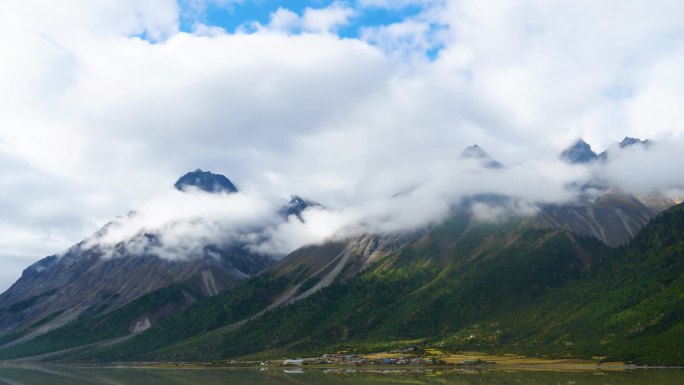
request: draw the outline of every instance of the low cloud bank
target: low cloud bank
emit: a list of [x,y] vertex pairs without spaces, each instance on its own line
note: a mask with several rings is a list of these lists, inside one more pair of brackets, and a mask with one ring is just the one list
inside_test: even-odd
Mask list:
[[411,231],[438,223],[458,209],[470,211],[477,220],[493,222],[512,216],[533,216],[546,204],[574,204],[601,194],[608,189],[638,196],[649,196],[678,201],[684,186],[684,177],[677,169],[684,160],[684,144],[674,141],[649,146],[611,147],[606,160],[576,165],[565,163],[560,158],[534,159],[501,168],[487,167],[490,159],[461,157],[452,162],[432,165],[408,187],[402,180],[390,184],[385,178],[378,178],[378,186],[367,186],[373,191],[402,191],[351,202],[335,202],[331,205],[309,207],[299,216],[282,217],[282,209],[290,199],[257,191],[215,194],[192,189],[185,192],[173,190],[142,205],[127,216],[119,218],[86,242],[87,247],[97,246],[106,251],[106,255],[115,256],[116,245],[125,244],[128,254],[152,254],[171,259],[187,259],[202,256],[207,245],[239,245],[253,252],[279,258],[302,246],[334,239],[342,239],[369,233],[381,234]]

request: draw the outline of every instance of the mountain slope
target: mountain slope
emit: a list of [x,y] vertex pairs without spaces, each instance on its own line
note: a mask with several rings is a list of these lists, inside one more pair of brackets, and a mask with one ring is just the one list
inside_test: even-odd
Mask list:
[[[684,205],[680,204],[666,211],[652,220],[629,245],[616,249],[606,258],[594,267],[587,277],[575,285],[567,287],[528,309],[519,309],[525,319],[534,319],[537,329],[533,335],[524,342],[534,349],[544,345],[551,352],[567,351],[584,355],[593,354],[654,364],[683,364],[684,358],[681,343],[684,339]],[[522,322],[510,331],[514,334],[523,334],[531,329]],[[550,349],[549,340],[556,344]]]
[[[464,211],[438,227],[410,233],[379,236],[367,235],[349,240],[302,248],[269,267],[266,273],[238,285],[230,292],[202,301],[139,335],[95,355],[89,353],[74,358],[127,359],[208,359],[273,349],[291,349],[295,352],[330,349],[339,341],[364,346],[380,342],[422,338],[454,344],[473,324],[493,317],[492,326],[501,323],[521,309],[534,309],[540,298],[546,298],[562,288],[580,281],[593,263],[610,251],[598,241],[567,231],[586,219],[560,226],[559,213],[549,222],[550,211],[543,210],[540,215],[526,219],[511,219],[502,223],[480,223]],[[117,336],[129,334],[132,320],[140,319],[140,313],[114,317],[118,323],[102,323],[96,318],[82,320],[88,342],[102,341],[114,335],[107,328],[122,331]],[[8,358],[41,353],[57,346],[61,330],[57,329],[35,342],[0,352],[0,357]],[[566,207],[557,209],[570,210],[574,219],[601,209],[616,216],[615,210],[627,210],[639,202],[628,200],[627,206],[615,205],[625,202],[624,197],[609,197],[581,210]],[[510,329],[498,327],[489,331],[502,333]],[[506,335],[519,335],[518,331],[508,331]],[[495,344],[484,348],[490,349],[502,347]],[[522,327],[523,336],[531,334]],[[306,327],[296,326],[308,322]]]
[[[77,357],[111,359],[200,359],[266,351],[330,349],[333,340],[362,345],[419,338],[454,347],[478,345],[467,331],[487,319],[495,326],[506,320],[507,327],[491,326],[488,339],[497,342],[483,347],[493,350],[506,345],[503,336],[528,335],[530,344],[515,341],[513,350],[566,351],[549,349],[547,342],[563,338],[550,336],[535,346],[529,322],[517,325],[507,319],[524,319],[547,299],[585,280],[612,247],[624,246],[660,211],[673,203],[663,196],[634,197],[595,181],[582,188],[576,202],[542,205],[538,214],[528,218],[515,217],[516,199],[491,193],[469,197],[450,209],[451,218],[444,223],[392,234],[368,234],[301,248],[279,261],[252,253],[250,247],[230,237],[212,243],[202,240],[202,245],[172,260],[160,254],[164,231],[188,224],[180,220],[156,230],[143,229],[112,247],[100,247],[98,239],[121,224],[114,222],[60,257],[49,257],[28,268],[20,280],[0,298],[0,357],[13,358],[103,342],[113,338],[126,339],[95,355],[71,352]],[[232,182],[223,176],[198,169],[181,177],[174,187],[183,193],[230,198],[240,196]],[[304,221],[303,211],[313,206],[324,209],[323,205],[292,195],[290,202],[273,213],[272,225],[281,221]],[[579,141],[561,157],[571,163],[595,162],[596,156],[585,142]],[[461,156],[491,169],[504,167],[476,145],[466,149]],[[497,223],[482,222],[475,219],[475,205],[488,206],[495,212],[505,213]],[[258,228],[249,228],[241,239],[265,237]],[[311,322],[306,328],[281,329],[286,323]],[[192,225],[212,226],[211,220],[191,218]],[[268,329],[274,333],[260,336],[250,325]],[[649,143],[625,139],[625,146]],[[565,349],[573,354],[586,354],[586,350]],[[166,296],[164,287],[177,295]],[[315,325],[331,325],[327,330]],[[312,313],[306,306],[318,307]],[[305,330],[314,336],[298,334]],[[564,302],[556,298],[551,304]]]
[[[575,233],[593,237],[600,240],[610,246],[619,246],[626,243],[635,236],[644,225],[660,211],[661,207],[648,207],[634,196],[607,191],[592,202],[580,202],[562,205],[546,205],[533,220],[538,226],[548,228],[561,228]],[[668,202],[667,207],[671,206],[672,202]]]
[[76,318],[95,315],[129,302],[141,295],[172,284],[184,282],[196,288],[196,292],[203,296],[211,296],[229,289],[236,283],[265,268],[271,262],[267,257],[253,256],[238,249],[220,249],[223,260],[206,258],[184,261],[169,261],[154,255],[131,256],[105,259],[97,250],[75,248],[59,259],[52,258],[49,265],[42,261],[26,270],[19,281],[0,297],[0,324],[6,333],[25,326],[40,323],[40,327],[27,334],[28,337],[66,323]]
[[[145,294],[171,285],[182,284],[188,288],[189,299],[180,306],[176,303],[170,305],[179,310],[201,298],[216,295],[232,288],[235,284],[260,272],[274,261],[271,257],[253,253],[245,246],[228,238],[213,242],[205,241],[196,253],[172,258],[164,254],[160,244],[160,232],[187,225],[180,221],[168,224],[162,229],[150,230],[142,228],[132,236],[112,245],[102,245],[101,239],[111,231],[115,231],[125,221],[135,219],[137,213],[133,212],[126,216],[108,224],[92,236],[66,251],[63,255],[47,257],[26,268],[19,280],[0,296],[0,341],[4,342],[4,346],[22,343],[75,320],[99,315],[126,304]],[[225,176],[199,171],[182,176],[175,185],[185,188],[194,187],[217,192],[234,192],[234,186]],[[160,316],[148,319],[148,327],[165,317]],[[195,225],[203,219],[192,219]],[[124,330],[130,325],[123,325]]]
[[[349,279],[370,263],[396,250],[402,245],[419,237],[421,233],[405,233],[383,236],[364,236],[345,242],[336,242],[302,248],[270,267],[260,275],[236,285],[231,291],[199,301],[186,311],[160,323],[136,338],[121,343],[115,350],[125,352],[126,357],[175,344],[178,340],[202,334],[253,317],[266,310],[305,298],[324,286]],[[0,359],[10,359],[25,356],[32,356],[109,340],[113,338],[129,336],[136,334],[130,327],[135,321],[148,318],[147,313],[140,311],[142,304],[147,307],[157,302],[158,292],[143,296],[127,305],[100,316],[83,319],[47,333],[34,340],[0,352]],[[186,297],[193,292],[181,284],[167,289],[180,290]]]
[[[297,303],[271,311],[234,330],[210,334],[139,358],[164,359],[209,359],[254,353],[273,349],[298,353],[321,352],[346,346],[364,346],[382,342],[421,338],[433,338],[459,331],[462,327],[504,307],[527,301],[578,277],[584,264],[604,249],[597,241],[575,238],[564,232],[555,230],[530,230],[522,223],[515,221],[504,225],[474,224],[465,216],[458,216],[398,253],[390,255],[350,281],[334,284]],[[114,348],[104,352],[103,357],[118,351]]]
[[[400,253],[391,255],[370,266],[356,278],[340,281],[292,305],[278,308],[253,320],[258,323],[270,320],[276,324],[259,328],[259,330],[280,330],[276,325],[290,325],[305,334],[316,329],[316,325],[337,325],[347,317],[359,314],[364,309],[374,310],[381,309],[389,313],[383,317],[391,319],[401,319],[406,311],[411,311],[412,304],[419,303],[439,308],[445,297],[441,296],[427,302],[411,293],[422,286],[438,287],[440,283],[431,283],[437,277],[443,277],[436,282],[453,282],[448,271],[452,269],[459,270],[460,266],[470,265],[470,257],[475,256],[478,268],[468,270],[468,274],[478,275],[481,268],[490,264],[488,256],[494,256],[502,252],[522,256],[529,255],[527,234],[537,240],[548,237],[542,249],[547,251],[556,246],[554,231],[546,230],[527,230],[526,226],[518,221],[504,226],[483,224],[470,226],[468,216],[462,215],[436,229]],[[111,349],[109,353],[110,360],[129,357],[136,352],[149,351],[150,341],[155,341],[165,335],[176,335],[183,332],[178,326],[183,322],[169,320],[133,339]],[[313,318],[294,313],[288,321],[276,315],[294,306],[296,308],[312,301],[321,301],[321,293],[334,293],[332,303],[318,304],[323,307],[307,314]],[[216,338],[222,329],[200,338],[196,348],[188,348],[210,354],[217,354],[216,350],[206,349],[224,338]],[[406,326],[412,331],[416,326],[394,325],[390,328],[379,320],[381,326],[372,339],[384,340],[389,330],[394,335],[402,335]],[[575,257],[567,261],[548,259],[549,263],[569,264],[570,270],[561,274],[565,278],[574,276],[583,262],[580,258]],[[253,322],[249,322],[235,332],[256,349],[260,339],[244,330]],[[386,308],[395,298],[398,290],[403,290],[408,299],[407,304]],[[338,331],[326,329],[321,332],[321,338],[338,338],[347,328],[343,323]],[[452,288],[467,298],[473,290],[481,290],[467,285]],[[560,236],[562,247],[573,249],[577,247],[577,241]],[[303,271],[297,265],[284,261],[283,266],[288,266],[273,271]],[[175,318],[181,319],[197,318],[198,311],[193,308]],[[296,323],[308,320],[312,323],[306,327],[298,327]],[[413,254],[429,252],[414,262]],[[336,301],[342,301],[345,305],[330,311],[331,306],[337,307]],[[440,324],[432,326],[431,334],[445,325]],[[337,291],[352,285],[344,296]],[[170,345],[165,351],[178,352],[178,348]],[[598,243],[589,241],[592,247],[601,248]],[[544,292],[546,283],[536,285]],[[230,296],[240,290],[239,287],[225,296]],[[365,333],[370,332],[372,328],[362,327]],[[436,317],[445,322],[449,317]],[[464,310],[465,314],[471,314],[471,310]],[[314,317],[326,317],[323,321]],[[370,312],[369,317],[377,316]],[[353,266],[352,261],[346,266]],[[526,297],[530,294],[519,294]]]
[[[684,334],[684,207],[679,205],[658,216],[627,246],[611,250],[590,238],[578,237],[562,230],[535,229],[517,219],[503,224],[476,223],[466,216],[457,216],[405,248],[373,264],[352,279],[335,283],[297,302],[271,310],[255,318],[207,333],[200,333],[148,353],[138,354],[136,342],[154,329],[121,345],[101,350],[94,356],[100,359],[167,360],[212,360],[254,354],[262,356],[312,354],[341,349],[372,350],[390,346],[436,345],[449,350],[476,350],[558,356],[590,357],[599,355],[613,359],[655,364],[682,364],[684,359],[678,345]],[[167,328],[164,333],[171,336],[174,328]]]

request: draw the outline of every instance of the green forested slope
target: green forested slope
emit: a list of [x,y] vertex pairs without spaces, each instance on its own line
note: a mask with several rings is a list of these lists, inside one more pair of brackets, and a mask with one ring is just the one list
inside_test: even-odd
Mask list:
[[309,354],[337,349],[376,349],[387,344],[415,344],[416,340],[451,350],[479,350],[537,355],[584,357],[601,356],[611,359],[654,364],[683,364],[684,320],[684,206],[677,206],[658,216],[627,246],[610,250],[595,241],[555,230],[530,230],[517,221],[500,224],[468,225],[466,218],[458,217],[431,233],[429,237],[382,261],[354,279],[325,289],[304,301],[270,312],[235,330],[201,336],[143,356],[148,359],[216,359],[257,353],[279,355]]
[[[370,266],[356,277],[330,286],[301,301],[276,308],[246,322],[237,324],[262,310],[290,284],[282,277],[270,273],[245,282],[232,291],[204,301],[120,345],[69,357],[78,360],[219,360],[237,357],[274,357],[305,355],[341,350],[369,351],[395,346],[435,346],[452,351],[475,350],[496,353],[518,353],[543,356],[601,357],[650,364],[684,364],[684,206],[678,205],[655,217],[629,245],[611,250],[595,240],[552,229],[533,229],[520,219],[499,223],[474,223],[465,215],[454,217],[419,240]],[[23,349],[21,345],[1,354]]]
[[616,359],[655,364],[684,364],[684,206],[678,205],[658,216],[627,246],[613,250],[610,255],[594,265],[590,272],[581,280],[514,312],[500,316],[516,321],[509,330],[511,341],[508,345],[524,347],[528,351],[543,351],[557,354],[568,352],[585,356],[601,355]]
[[[489,315],[501,312],[531,301],[581,276],[584,264],[605,250],[597,241],[574,237],[558,230],[529,230],[519,220],[500,224],[471,224],[465,215],[453,219],[434,231],[429,237],[383,260],[352,280],[335,284],[300,302],[274,310],[236,329],[211,333],[185,341],[179,346],[170,346],[148,354],[138,355],[133,359],[207,360],[267,351],[307,354],[349,347],[374,349],[382,343],[427,338],[432,341],[438,341]],[[114,348],[100,353],[102,359],[122,359],[139,350]]]

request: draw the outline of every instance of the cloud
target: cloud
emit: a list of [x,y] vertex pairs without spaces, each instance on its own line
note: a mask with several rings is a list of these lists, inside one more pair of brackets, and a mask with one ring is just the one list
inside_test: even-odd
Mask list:
[[292,11],[285,8],[279,7],[275,12],[271,14],[271,19],[268,26],[270,28],[277,31],[287,31],[296,28],[300,23],[300,18],[298,14]]
[[[288,33],[293,32],[326,33],[333,32],[349,23],[351,17],[353,17],[355,12],[352,8],[346,6],[341,3],[335,2],[324,8],[314,8],[308,7],[304,9],[301,16],[294,12],[288,9],[280,7],[272,13],[267,29]],[[260,26],[256,28],[264,28]]]
[[[368,7],[390,6],[380,2],[363,2],[354,10],[342,2],[298,12],[275,11],[270,24],[231,33],[203,22],[191,32],[180,32],[181,6],[172,0],[114,2],[11,0],[0,3],[0,51],[9,53],[0,62],[0,196],[0,228],[15,230],[3,243],[2,257],[34,259],[59,251],[91,234],[102,224],[131,209],[142,210],[156,200],[200,210],[193,201],[176,202],[167,196],[169,187],[181,174],[199,167],[228,175],[248,197],[265,195],[266,206],[293,193],[323,202],[329,211],[307,213],[307,225],[296,222],[270,224],[271,241],[254,244],[262,250],[284,250],[328,236],[342,226],[347,231],[386,231],[425,224],[440,218],[465,195],[490,191],[510,195],[523,204],[574,199],[578,192],[565,186],[599,177],[628,191],[675,190],[682,184],[676,170],[684,125],[680,100],[684,100],[683,65],[684,19],[680,1],[499,1],[452,1],[424,3],[419,12],[394,23],[366,28],[357,40],[335,34]],[[626,135],[654,139],[663,144],[648,152],[636,150],[618,153],[603,166],[571,167],[556,159],[561,149],[582,136],[600,150]],[[459,160],[460,150],[477,143],[509,168],[504,171],[476,170]],[[174,219],[160,215],[159,228]],[[399,198],[387,198],[406,190],[412,193]]]
[[655,143],[648,148],[641,146],[632,146],[621,149],[613,147],[608,150],[609,159],[605,166],[599,166],[597,171],[598,177],[604,180],[611,185],[617,186],[626,191],[641,195],[659,193],[663,193],[677,200],[681,200],[681,195],[684,190],[684,179],[679,166],[684,159],[684,143],[681,139],[675,141]]
[[[84,248],[98,247],[110,258],[120,254],[120,245],[125,245],[125,255],[155,255],[173,260],[203,257],[206,245],[241,246],[257,253],[279,258],[302,246],[367,234],[381,234],[414,231],[436,224],[458,210],[471,210],[481,221],[496,221],[509,216],[529,216],[537,212],[539,204],[569,202],[577,197],[578,191],[567,187],[574,184],[583,184],[593,178],[592,168],[570,166],[557,159],[532,162],[496,169],[488,168],[480,159],[457,156],[429,169],[418,179],[414,176],[408,180],[410,188],[397,192],[400,185],[390,180],[374,182],[380,190],[338,207],[313,206],[304,211],[300,218],[293,215],[284,219],[280,213],[288,199],[258,189],[230,194],[214,194],[191,189],[183,193],[172,189],[149,200],[128,215],[117,219],[86,241]],[[507,199],[490,203],[476,202],[471,208],[463,205],[474,196],[507,196]],[[545,185],[543,191],[533,186]]]
[[[282,220],[277,213],[287,200],[253,194],[237,193],[209,193],[191,189],[185,192],[170,189],[166,193],[142,204],[138,209],[108,224],[85,242],[84,248],[98,247],[108,257],[117,257],[120,245],[125,245],[126,255],[154,255],[173,260],[199,258],[204,256],[204,248],[208,245],[250,245],[260,241],[260,233]],[[280,250],[276,256],[284,254]]]
[[340,27],[344,26],[349,23],[349,19],[354,15],[354,10],[339,3],[333,3],[330,7],[316,9],[312,8],[306,8],[302,20],[302,28],[307,31],[320,33],[333,31]]
[[428,51],[436,47],[440,44],[434,35],[439,31],[437,26],[428,21],[416,19],[411,19],[405,21],[377,27],[373,27],[363,28],[361,32],[361,39],[379,47],[385,51],[392,54],[399,54],[405,56],[418,55],[421,57]]
[[400,9],[409,6],[418,6],[416,5],[424,6],[427,4],[431,5],[440,2],[431,0],[427,1],[423,0],[359,0],[358,5],[363,8],[377,8],[396,9]]
[[[25,32],[6,43],[12,43],[32,37],[40,37],[51,42],[57,46],[115,36],[129,37],[144,34],[154,40],[162,40],[178,32],[178,4],[172,0],[126,0],[114,2],[85,2],[77,0],[69,0],[61,4],[37,1],[20,1],[13,0],[4,2],[1,9],[4,27]],[[31,47],[25,47],[17,53],[26,53]],[[39,36],[29,36],[35,34]]]

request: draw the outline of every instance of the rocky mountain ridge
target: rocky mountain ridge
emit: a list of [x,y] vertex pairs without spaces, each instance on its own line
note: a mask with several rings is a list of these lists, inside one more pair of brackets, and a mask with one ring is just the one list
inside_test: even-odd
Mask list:
[[614,144],[607,149],[598,154],[592,150],[591,146],[581,138],[567,148],[562,151],[560,158],[564,161],[570,164],[588,164],[597,161],[604,162],[608,160],[609,154],[615,147],[622,149],[634,146],[640,146],[647,150],[652,146],[654,142],[648,139],[644,140],[638,138],[626,137],[622,141]]
[[[32,340],[45,333],[48,338],[69,325],[87,324],[93,320],[119,319],[120,312],[128,324],[119,327],[119,332],[105,335],[122,337],[126,333],[138,334],[163,322],[168,318],[192,308],[205,297],[232,298],[231,290],[246,282],[270,287],[259,300],[259,312],[250,315],[255,317],[286,304],[295,304],[328,287],[344,283],[388,263],[384,259],[403,253],[408,245],[421,253],[428,250],[439,258],[454,248],[452,242],[470,232],[501,224],[480,222],[472,214],[473,204],[483,204],[506,211],[511,202],[508,197],[493,195],[467,197],[451,211],[449,218],[466,218],[463,228],[445,227],[454,234],[444,234],[444,224],[433,224],[415,229],[384,234],[364,234],[300,248],[280,260],[254,253],[245,245],[231,241],[204,245],[192,258],[173,260],[161,258],[148,248],[132,248],[133,244],[153,245],[160,240],[153,231],[141,231],[128,241],[117,244],[113,253],[87,240],[73,247],[62,256],[48,257],[27,268],[19,281],[0,297],[0,347],[31,346]],[[667,198],[655,195],[635,197],[596,182],[588,195],[569,203],[540,205],[538,213],[530,217],[516,219],[518,234],[540,231],[546,234],[561,234],[571,240],[576,236],[593,238],[613,248],[628,243],[656,215],[675,203]],[[207,193],[230,194],[238,191],[230,180],[219,174],[197,170],[182,176],[174,186],[181,192],[197,190]],[[304,220],[303,212],[312,207],[325,210],[324,205],[293,195],[277,214],[281,220]],[[599,161],[604,153],[597,156],[583,140],[561,154],[566,161],[578,164]],[[505,167],[475,144],[464,150],[460,158],[479,162],[484,168],[496,170]],[[650,141],[626,138],[618,146],[649,145]],[[487,250],[494,238],[479,238],[479,250]],[[177,294],[170,297],[153,294],[167,288]],[[245,313],[240,310],[231,315],[225,314],[222,322]],[[106,227],[93,236],[103,236],[108,231]]]
[[[684,357],[669,341],[681,339],[682,303],[674,299],[682,287],[684,274],[680,251],[684,246],[684,208],[677,206],[654,218],[627,246],[611,249],[590,237],[582,237],[561,229],[535,229],[518,217],[497,224],[480,222],[463,212],[394,250],[346,278],[326,279],[330,276],[343,277],[364,254],[352,250],[375,252],[372,239],[304,247],[258,276],[239,285],[235,289],[190,308],[180,314],[118,344],[66,352],[60,357],[69,361],[120,360],[205,361],[237,357],[268,358],[285,355],[312,356],[341,349],[353,352],[406,348],[436,348],[451,351],[474,350],[590,359],[594,355],[627,362],[681,364]],[[25,344],[21,354],[41,351],[50,340],[50,333],[37,344]],[[114,311],[110,319],[117,319],[126,314],[123,309]],[[0,358],[14,355],[11,350],[0,350]],[[331,256],[322,261],[320,255]]]
[[[47,257],[26,268],[19,280],[0,296],[0,335],[21,335],[11,343],[19,343],[80,318],[96,316],[126,304],[145,294],[173,285],[182,284],[186,287],[184,306],[188,306],[202,298],[216,295],[232,288],[239,282],[261,272],[274,261],[272,256],[257,254],[244,245],[228,238],[221,243],[206,243],[193,255],[172,259],[158,253],[159,235],[156,231],[144,230],[112,246],[101,245],[100,240],[112,230],[121,225],[118,221],[135,219],[137,212],[130,212],[126,217],[108,224],[87,239],[72,247],[63,254]],[[192,188],[214,194],[234,193],[238,191],[229,179],[222,175],[198,170],[183,175],[173,186],[183,193]],[[308,207],[308,201],[300,200],[295,207],[288,204],[288,214],[298,215]],[[182,223],[172,223],[168,226],[182,226]]]

